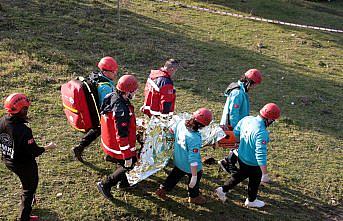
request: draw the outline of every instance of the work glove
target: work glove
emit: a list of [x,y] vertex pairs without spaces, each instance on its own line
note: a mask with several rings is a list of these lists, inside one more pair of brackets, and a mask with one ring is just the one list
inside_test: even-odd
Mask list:
[[270,183],[271,181],[271,179],[270,179],[268,174],[263,174],[261,180],[261,182],[266,183]]
[[197,180],[197,176],[192,176],[190,181],[189,186],[190,188],[194,188],[195,184],[196,186]]
[[53,149],[57,147],[57,145],[55,143],[51,142],[43,148],[48,149]]
[[128,159],[126,159],[124,165],[124,167],[128,168],[132,166],[132,158]]

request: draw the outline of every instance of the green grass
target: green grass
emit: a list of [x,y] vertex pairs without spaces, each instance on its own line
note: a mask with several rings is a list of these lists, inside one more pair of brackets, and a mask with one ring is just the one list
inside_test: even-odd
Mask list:
[[[342,103],[343,97],[343,39],[342,34],[335,34],[256,22],[211,14],[147,0],[123,1],[120,24],[117,20],[116,2],[103,0],[84,0],[36,1],[2,0],[0,5],[0,97],[4,98],[10,93],[19,91],[28,94],[33,101],[30,109],[31,125],[38,142],[43,145],[54,140],[60,147],[39,157],[40,181],[37,194],[39,201],[34,210],[43,220],[317,220],[342,219],[343,147]],[[237,80],[242,73],[252,67],[262,69],[264,76],[263,83],[251,93],[251,105],[253,115],[267,102],[276,102],[282,109],[282,119],[270,128],[272,141],[269,146],[269,170],[275,183],[260,188],[260,198],[266,201],[267,206],[259,210],[243,208],[246,195],[246,182],[240,185],[228,194],[229,201],[222,205],[213,194],[213,190],[229,177],[220,171],[216,165],[206,166],[201,188],[209,203],[203,206],[189,205],[185,200],[187,193],[186,184],[181,182],[171,194],[172,201],[162,202],[153,193],[166,176],[164,171],[140,183],[136,189],[129,191],[113,191],[115,202],[106,201],[97,191],[94,183],[114,170],[114,166],[102,160],[103,154],[97,141],[85,151],[85,158],[89,163],[85,165],[72,160],[69,149],[75,145],[82,135],[74,131],[67,125],[60,102],[59,91],[60,85],[75,76],[84,75],[95,69],[96,62],[104,55],[110,55],[116,58],[121,67],[121,74],[127,72],[136,74],[140,82],[140,92],[134,102],[137,110],[142,103],[142,93],[147,71],[162,65],[167,58],[174,57],[182,61],[183,69],[177,72],[175,79],[177,90],[177,112],[191,112],[203,105],[212,109],[218,123],[225,100],[222,94],[229,82]],[[267,1],[249,0],[245,4],[240,1],[193,1],[182,2],[234,12],[244,13],[291,22],[342,29],[343,19],[343,4],[339,1],[321,3],[295,0],[290,1],[280,0]],[[12,220],[17,216],[21,181],[0,163],[0,220]],[[227,153],[221,150],[205,149],[202,154],[212,156],[219,159]],[[261,42],[266,46],[260,50],[256,45]]]

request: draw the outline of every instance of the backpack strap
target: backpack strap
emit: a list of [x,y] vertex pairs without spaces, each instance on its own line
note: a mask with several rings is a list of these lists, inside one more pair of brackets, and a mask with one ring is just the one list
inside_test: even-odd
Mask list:
[[241,88],[240,87],[240,86],[237,82],[233,82],[229,84],[224,93],[224,94],[228,96],[233,90]]

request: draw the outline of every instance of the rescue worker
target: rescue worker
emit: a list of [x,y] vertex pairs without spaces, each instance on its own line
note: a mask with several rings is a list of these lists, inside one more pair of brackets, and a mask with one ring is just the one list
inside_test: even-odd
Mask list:
[[[98,72],[92,72],[89,77],[92,83],[96,84],[97,88],[99,107],[100,107],[106,95],[110,94],[115,90],[115,86],[114,81],[117,77],[118,67],[116,60],[108,56],[101,59],[97,66],[101,70]],[[96,127],[91,129],[86,133],[77,146],[72,149],[73,154],[75,159],[80,160],[78,161],[83,162],[82,155],[85,148],[98,137],[99,137],[101,132],[100,125]]]
[[156,192],[156,195],[162,199],[166,200],[167,198],[166,192],[171,191],[180,180],[180,179],[186,175],[188,176],[188,191],[189,195],[188,202],[196,204],[203,204],[207,201],[200,193],[199,186],[200,188],[200,182],[203,172],[200,151],[202,144],[202,138],[199,129],[209,125],[212,120],[212,112],[205,108],[201,108],[194,112],[191,119],[181,121],[172,127],[171,131],[174,135],[174,148],[173,157],[174,167],[165,181]]
[[20,209],[19,220],[24,221],[38,219],[38,216],[31,216],[32,205],[38,184],[38,167],[35,158],[39,156],[47,149],[51,149],[56,147],[55,143],[50,143],[44,148],[37,145],[33,137],[31,129],[26,124],[28,121],[27,115],[30,102],[24,94],[20,93],[13,93],[6,98],[4,104],[7,114],[0,119],[0,144],[2,155],[2,161],[5,163],[6,167],[18,176],[22,185],[22,191]]
[[268,103],[260,110],[260,114],[256,117],[252,116],[248,116],[239,121],[234,130],[235,137],[239,138],[240,142],[238,150],[238,158],[239,168],[237,172],[233,174],[229,180],[225,182],[223,186],[219,187],[215,190],[217,195],[222,202],[225,202],[227,198],[226,194],[228,191],[247,178],[249,178],[248,189],[248,197],[245,202],[245,206],[250,207],[262,207],[266,204],[262,201],[257,199],[257,194],[261,179],[268,179],[267,162],[267,144],[269,141],[269,134],[266,128],[271,125],[274,121],[280,117],[281,112],[279,107],[273,103]]
[[[244,74],[238,82],[234,82],[229,85],[225,92],[225,96],[227,97],[226,102],[224,106],[223,112],[220,124],[224,130],[232,130],[242,118],[249,115],[250,109],[250,105],[248,92],[256,86],[262,82],[262,75],[260,71],[256,69],[250,69]],[[237,156],[234,154],[233,149],[231,149],[228,157],[227,157],[217,162],[222,169],[228,173],[234,173],[238,171],[236,166],[237,160]]]
[[165,62],[165,66],[157,70],[152,70],[147,80],[145,87],[144,93],[145,97],[143,106],[141,107],[141,111],[145,114],[150,117],[154,115],[155,116],[167,116],[172,115],[175,107],[176,93],[173,83],[172,77],[179,68],[179,62],[174,59],[170,59]]
[[116,92],[112,93],[106,97],[101,107],[101,146],[106,155],[110,156],[113,161],[117,163],[117,169],[103,181],[98,182],[97,185],[99,191],[105,198],[110,200],[114,198],[111,193],[111,188],[119,183],[122,187],[129,186],[129,184],[125,173],[133,168],[134,165],[137,160],[135,143],[136,145],[136,120],[134,110],[134,108],[130,102],[133,98],[138,88],[138,80],[132,75],[124,75],[119,80],[116,87]]

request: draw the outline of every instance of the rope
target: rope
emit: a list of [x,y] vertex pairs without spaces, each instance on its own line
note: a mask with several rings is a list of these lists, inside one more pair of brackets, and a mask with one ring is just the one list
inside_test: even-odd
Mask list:
[[274,24],[284,25],[289,26],[303,28],[310,29],[339,33],[343,33],[343,30],[320,27],[308,25],[303,25],[292,23],[275,20],[271,19],[267,19],[253,16],[248,16],[240,14],[223,11],[221,11],[213,9],[205,8],[197,6],[191,5],[187,5],[179,2],[167,0],[154,0],[159,2],[172,4],[183,7],[211,13],[223,15],[231,16],[233,17],[246,19],[250,20],[266,22]]

